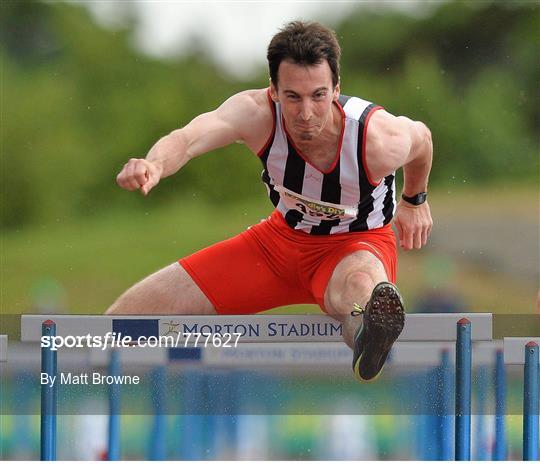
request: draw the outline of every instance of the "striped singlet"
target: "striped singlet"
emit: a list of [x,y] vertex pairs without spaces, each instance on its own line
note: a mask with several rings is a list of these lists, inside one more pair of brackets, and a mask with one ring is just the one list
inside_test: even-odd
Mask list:
[[341,95],[337,104],[342,116],[342,131],[336,159],[328,172],[322,172],[307,162],[288,135],[281,112],[280,104],[269,100],[275,118],[273,132],[265,147],[258,153],[264,167],[261,179],[267,187],[269,198],[291,228],[313,235],[325,235],[339,233],[363,231],[379,228],[391,222],[395,209],[395,172],[389,175],[376,184],[370,179],[365,164],[365,155],[366,129],[370,116],[380,107],[356,97],[350,97]]

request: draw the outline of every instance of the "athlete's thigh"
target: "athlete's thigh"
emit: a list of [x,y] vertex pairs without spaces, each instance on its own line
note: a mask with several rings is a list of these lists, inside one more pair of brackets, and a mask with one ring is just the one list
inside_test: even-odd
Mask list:
[[191,277],[179,263],[175,262],[143,279],[125,292],[108,310],[106,314],[216,314],[213,305],[195,283]]
[[388,277],[383,264],[374,254],[366,250],[359,250],[351,253],[342,258],[336,266],[333,271],[326,289],[324,297],[325,307],[331,310],[330,297],[331,293],[342,293],[345,291],[346,279],[351,273],[358,272],[367,274],[371,278],[374,287],[378,282],[388,281]]

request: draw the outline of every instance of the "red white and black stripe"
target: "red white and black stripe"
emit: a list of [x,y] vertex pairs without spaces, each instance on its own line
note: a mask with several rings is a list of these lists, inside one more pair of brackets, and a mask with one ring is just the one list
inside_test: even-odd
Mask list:
[[[343,127],[339,146],[335,161],[327,172],[323,172],[312,166],[295,146],[287,133],[279,104],[269,100],[275,119],[274,130],[268,142],[259,154],[264,167],[262,179],[267,187],[270,199],[274,205],[282,214],[290,227],[314,235],[324,235],[354,231],[362,231],[375,229],[390,223],[395,209],[395,177],[393,173],[377,184],[372,181],[365,166],[365,141],[369,118],[380,107],[356,97],[341,96],[337,104],[343,118]],[[307,212],[303,204],[310,204],[311,201],[326,212],[334,206],[340,211],[347,211],[347,214],[335,215],[322,214],[320,218],[311,210]],[[291,207],[290,197],[299,196],[300,201]]]

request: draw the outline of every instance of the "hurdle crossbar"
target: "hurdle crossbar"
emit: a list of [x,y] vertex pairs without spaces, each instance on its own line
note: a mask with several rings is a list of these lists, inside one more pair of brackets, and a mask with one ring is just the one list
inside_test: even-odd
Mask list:
[[[348,375],[351,363],[351,350],[344,342],[309,342],[303,343],[283,342],[278,344],[260,343],[248,343],[240,345],[233,349],[210,346],[203,348],[198,347],[154,348],[135,346],[118,350],[122,366],[160,366],[179,363],[227,367],[255,367],[259,368],[272,367],[301,367],[307,370],[320,371],[321,366],[347,368]],[[393,345],[384,369],[407,367],[430,368],[440,364],[442,352],[447,352],[450,359],[455,359],[455,342],[397,342]],[[502,341],[479,341],[473,344],[473,366],[494,365],[496,352],[502,348]],[[106,367],[110,360],[109,350],[91,348],[88,353],[88,365]]]
[[[135,340],[141,336],[173,336],[182,342],[190,334],[196,333],[213,334],[240,334],[239,342],[258,342],[265,343],[288,342],[333,342],[342,340],[342,325],[328,315],[265,315],[243,316],[82,316],[64,315],[23,315],[21,322],[21,341],[40,341],[42,323],[49,319],[56,323],[58,336],[104,336],[110,332],[121,333],[123,337],[128,336]],[[406,315],[404,328],[398,340],[403,341],[456,341],[455,324],[462,318],[470,319],[472,326],[471,340],[492,340],[492,315],[488,313],[457,314],[412,314]]]

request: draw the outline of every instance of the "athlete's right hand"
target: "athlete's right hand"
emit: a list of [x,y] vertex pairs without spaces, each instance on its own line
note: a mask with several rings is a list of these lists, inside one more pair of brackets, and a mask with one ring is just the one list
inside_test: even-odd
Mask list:
[[145,159],[138,159],[132,158],[126,163],[121,171],[117,176],[116,180],[119,186],[127,190],[132,191],[139,189],[146,196],[149,192],[160,180],[163,169],[160,163],[152,162]]

